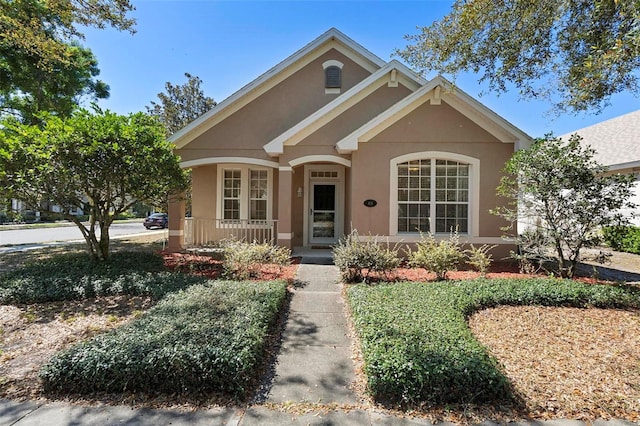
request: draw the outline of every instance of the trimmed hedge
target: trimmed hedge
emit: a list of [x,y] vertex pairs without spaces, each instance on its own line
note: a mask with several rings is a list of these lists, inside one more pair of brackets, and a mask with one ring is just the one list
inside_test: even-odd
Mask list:
[[265,346],[269,331],[274,324],[286,297],[286,281],[261,282],[222,282],[218,281],[196,286],[170,295],[142,316],[127,325],[79,344],[53,357],[42,369],[40,373],[45,390],[85,394],[101,391],[113,392],[138,391],[169,394],[191,392],[218,392],[238,398],[245,397],[265,356]]
[[612,227],[607,227],[602,229],[603,236],[607,244],[614,250],[636,254],[640,254],[640,227],[630,226],[616,226]]
[[350,287],[347,294],[358,334],[361,340],[369,391],[379,401],[402,405],[491,402],[514,398],[508,380],[502,373],[497,362],[474,337],[466,322],[469,315],[480,309],[501,305],[534,305],[613,308],[640,307],[640,290],[629,287],[581,284],[576,281],[549,279],[516,279],[460,281],[454,282],[385,284],[373,287],[361,285]]
[[199,282],[203,282],[206,278],[166,272],[160,255],[144,252],[118,252],[112,254],[108,261],[100,262],[92,261],[85,253],[64,255],[26,265],[10,272],[0,275],[0,303],[36,303],[67,300],[79,300],[98,296],[126,294],[131,295],[149,295],[156,299],[163,297],[166,293],[182,289]]

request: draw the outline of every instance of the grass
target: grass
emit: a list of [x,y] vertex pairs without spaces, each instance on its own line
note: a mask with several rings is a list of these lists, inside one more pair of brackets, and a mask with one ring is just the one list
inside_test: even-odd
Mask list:
[[347,292],[357,332],[360,337],[369,392],[376,400],[394,405],[409,406],[480,403],[502,404],[506,401],[517,402],[508,380],[501,371],[497,362],[475,338],[467,325],[467,318],[474,312],[484,308],[502,305],[533,305],[613,308],[618,307],[640,307],[640,291],[629,287],[581,284],[576,281],[549,279],[506,279],[429,283],[402,283],[373,286],[359,285],[350,287]]
[[101,391],[111,392],[140,391],[155,394],[207,393],[212,392],[243,400],[250,393],[260,367],[266,356],[266,343],[285,301],[287,284],[283,281],[261,282],[233,282],[211,281],[169,295],[154,307],[129,324],[75,346],[53,357],[40,373],[45,390],[69,393],[88,394]]

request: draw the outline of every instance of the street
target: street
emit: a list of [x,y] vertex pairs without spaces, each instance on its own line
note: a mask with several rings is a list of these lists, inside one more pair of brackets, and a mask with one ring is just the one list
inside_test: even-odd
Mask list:
[[[11,245],[38,244],[57,242],[74,241],[83,241],[83,237],[79,228],[75,225],[71,226],[64,225],[57,227],[32,229],[4,230],[0,227],[0,246]],[[155,229],[151,230],[146,230],[142,224],[142,218],[138,221],[132,221],[116,223],[112,224],[109,230],[110,237],[144,233],[151,233],[156,231]],[[99,228],[97,232],[99,236]]]

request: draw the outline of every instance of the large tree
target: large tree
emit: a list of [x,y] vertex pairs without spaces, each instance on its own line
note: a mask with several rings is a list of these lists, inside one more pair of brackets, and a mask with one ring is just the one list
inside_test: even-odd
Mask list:
[[420,34],[406,36],[410,44],[398,53],[413,66],[424,72],[432,70],[451,75],[469,71],[481,74],[480,80],[487,82],[490,90],[505,92],[512,83],[519,90],[521,97],[549,100],[555,104],[556,112],[568,111],[575,112],[591,110],[597,112],[607,105],[613,94],[626,91],[636,94],[640,93],[639,79],[640,63],[640,0],[456,0],[450,13],[441,20],[421,29]]
[[201,88],[202,80],[198,77],[185,72],[187,80],[186,84],[179,84],[175,85],[169,82],[165,84],[165,93],[158,93],[159,102],[151,101],[151,105],[146,107],[148,113],[153,116],[157,117],[164,125],[168,136],[179,130],[195,119],[215,106],[216,104],[213,98],[206,96]]
[[13,115],[28,123],[35,123],[38,111],[49,111],[61,115],[68,116],[84,95],[94,99],[109,97],[108,86],[95,78],[99,73],[96,59],[90,50],[79,45],[84,36],[80,30],[84,26],[104,27],[108,25],[121,30],[132,30],[135,21],[125,15],[133,9],[128,0],[0,0],[0,116]]
[[[165,202],[169,192],[185,190],[185,176],[173,151],[173,146],[166,141],[164,128],[157,120],[141,112],[125,116],[109,112],[80,110],[68,118],[51,115],[43,116],[41,126],[23,124],[13,117],[0,124],[5,128],[0,134],[0,184],[11,195],[37,207],[43,201],[49,201],[61,207],[65,217],[77,225],[85,238],[89,254],[96,259],[107,259],[109,255],[109,228],[116,215],[127,210],[138,201],[160,206]],[[89,217],[88,225],[81,222],[71,211],[81,205]],[[96,225],[101,232],[97,237]]]
[[[572,277],[583,248],[595,246],[599,241],[598,232],[601,227],[624,224],[629,220],[621,214],[621,209],[636,207],[630,200],[634,181],[633,175],[607,174],[607,169],[594,159],[595,150],[581,145],[579,135],[574,135],[567,141],[553,137],[537,140],[529,149],[517,151],[507,163],[504,176],[498,188],[498,194],[509,199],[508,203],[492,212],[510,221],[512,234],[516,234],[516,224],[524,225],[527,229],[519,235],[512,235],[525,250],[534,249],[536,256],[554,252],[561,276]],[[521,253],[526,257],[528,253]]]

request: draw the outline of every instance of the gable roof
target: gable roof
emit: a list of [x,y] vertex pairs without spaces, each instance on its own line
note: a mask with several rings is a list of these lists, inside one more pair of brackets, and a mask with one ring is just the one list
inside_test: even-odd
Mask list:
[[343,53],[347,52],[350,58],[372,73],[384,66],[386,62],[335,28],[332,28],[284,60],[270,69],[211,109],[171,136],[168,140],[175,144],[177,148],[181,148],[233,113],[241,108],[298,70],[330,49],[334,48]]
[[264,145],[264,150],[271,156],[277,156],[282,154],[285,145],[294,145],[299,142],[386,83],[390,85],[397,84],[399,79],[403,79],[405,84],[409,86],[411,90],[415,90],[427,82],[397,60],[393,60],[346,92],[321,108],[285,132]]
[[581,144],[596,149],[595,160],[613,170],[640,166],[640,109],[633,112],[604,121],[563,135],[562,139],[566,140],[572,135],[576,133],[583,138]]
[[359,142],[367,142],[421,105],[428,101],[433,105],[438,105],[443,100],[503,143],[514,143],[516,151],[531,145],[532,138],[457,87],[453,85],[441,76],[437,76],[420,88],[345,137],[336,144],[337,151],[343,155],[357,150]]

